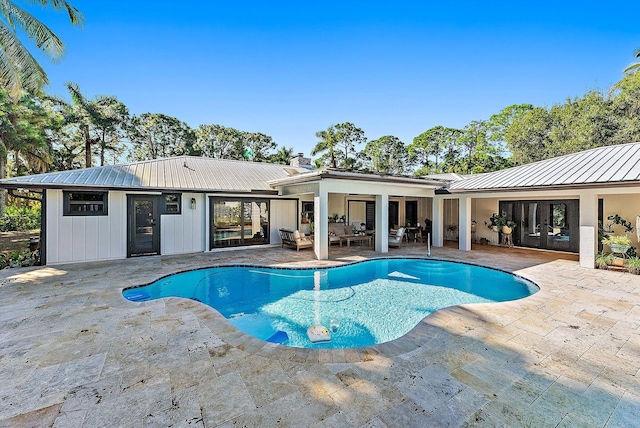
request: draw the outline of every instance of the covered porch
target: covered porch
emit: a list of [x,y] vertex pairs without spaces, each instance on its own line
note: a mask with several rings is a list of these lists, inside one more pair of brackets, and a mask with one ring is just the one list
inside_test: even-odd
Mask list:
[[[312,173],[297,176],[271,183],[278,191],[279,196],[298,198],[300,215],[299,229],[304,232],[314,234],[314,252],[317,259],[328,260],[330,244],[329,232],[332,225],[342,225],[358,230],[364,229],[372,238],[374,251],[385,253],[389,252],[389,230],[401,227],[408,228],[412,233],[414,242],[425,227],[425,223],[433,218],[433,203],[434,191],[443,184],[418,178],[383,176],[374,174],[327,170],[323,170]],[[314,225],[312,231],[309,221]],[[308,223],[301,223],[306,219]]]
[[[480,241],[494,247],[504,241],[502,232],[489,228],[491,215],[497,214],[515,223],[510,240],[516,247],[555,251],[574,255],[579,258],[581,267],[593,268],[597,252],[604,250],[601,242],[603,227],[610,229],[609,233],[629,236],[633,247],[638,248],[638,236],[636,228],[636,219],[640,214],[640,187],[635,186],[615,187],[610,186],[584,189],[483,192],[463,194],[436,195],[433,202],[434,246],[442,246],[447,240],[456,241],[460,250],[481,249]],[[617,215],[633,224],[634,231],[630,232],[620,225],[608,224],[607,218]],[[458,232],[452,234],[452,229]]]

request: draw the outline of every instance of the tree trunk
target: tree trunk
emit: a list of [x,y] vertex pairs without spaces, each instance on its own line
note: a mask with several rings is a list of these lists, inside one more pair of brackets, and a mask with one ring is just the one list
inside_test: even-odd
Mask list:
[[[5,214],[6,207],[7,189],[0,189],[0,217]],[[7,154],[0,156],[0,179],[6,178]]]

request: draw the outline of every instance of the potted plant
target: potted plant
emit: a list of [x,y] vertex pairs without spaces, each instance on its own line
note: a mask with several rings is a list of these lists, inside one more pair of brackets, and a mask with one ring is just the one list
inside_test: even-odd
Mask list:
[[308,223],[308,214],[306,212],[302,212],[301,215],[301,223],[304,224]]
[[506,219],[498,214],[497,213],[493,213],[488,222],[486,221],[484,222],[487,227],[491,230],[495,232],[498,232],[506,223]]
[[509,220],[505,220],[504,223],[505,223],[502,227],[502,233],[507,234],[511,234],[513,230],[516,226],[516,223],[513,221]]
[[625,235],[614,235],[612,236],[608,236],[602,239],[602,243],[609,246],[612,252],[615,253],[625,254],[629,250],[631,246],[631,241],[629,237]]
[[640,275],[640,258],[636,257],[631,257],[627,262],[627,268],[629,272],[636,275]]
[[613,261],[613,255],[609,253],[605,252],[601,252],[596,255],[595,261],[596,267],[596,268],[601,269],[608,269],[608,267]]

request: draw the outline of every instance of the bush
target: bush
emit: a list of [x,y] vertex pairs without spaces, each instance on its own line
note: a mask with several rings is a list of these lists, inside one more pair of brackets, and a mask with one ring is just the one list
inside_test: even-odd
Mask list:
[[18,208],[11,206],[7,206],[5,214],[0,219],[0,232],[17,231],[26,231],[40,228],[41,224],[41,211],[40,207],[36,208]]
[[637,257],[632,257],[634,258],[630,258],[627,262],[627,268],[629,272],[633,274],[640,275],[640,259]]
[[614,258],[612,254],[604,252],[603,252],[596,254],[595,263],[597,268],[600,269],[608,269],[608,265],[612,263],[613,259]]

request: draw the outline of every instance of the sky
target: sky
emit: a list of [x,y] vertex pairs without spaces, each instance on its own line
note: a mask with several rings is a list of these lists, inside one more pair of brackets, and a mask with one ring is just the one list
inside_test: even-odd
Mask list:
[[52,82],[45,91],[68,98],[64,82],[76,82],[86,96],[113,95],[126,104],[132,114],[161,113],[176,117],[195,128],[202,124],[217,124],[270,135],[277,143],[308,155],[317,141],[316,132],[347,120],[364,130],[369,140],[392,134],[407,144],[424,131],[438,125],[461,128],[473,120],[487,119],[508,105],[524,103],[549,107],[594,89],[608,90],[623,74],[640,45],[640,2],[516,2],[344,1],[340,2],[230,1],[69,0],[86,16],[83,28],[72,27],[64,14],[36,8],[33,13],[57,33],[68,47],[65,57],[58,63],[40,59]]

